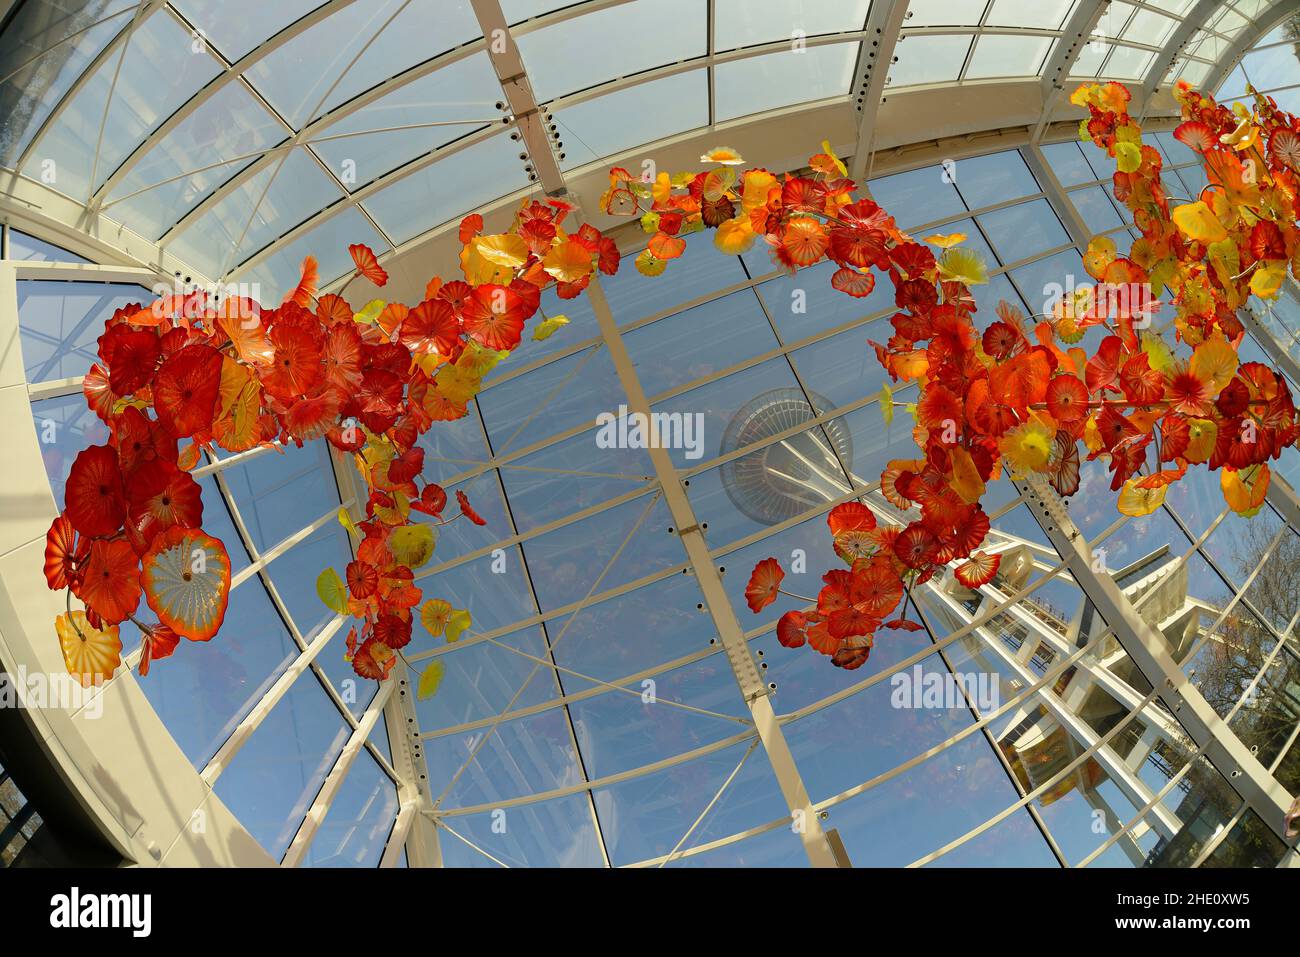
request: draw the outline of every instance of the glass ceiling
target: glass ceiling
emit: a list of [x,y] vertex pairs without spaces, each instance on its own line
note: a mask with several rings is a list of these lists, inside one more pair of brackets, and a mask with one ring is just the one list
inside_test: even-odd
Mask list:
[[[862,493],[883,514],[894,514],[868,478],[912,446],[906,425],[882,429],[874,398],[883,376],[864,344],[894,308],[879,291],[861,303],[833,293],[823,275],[777,276],[759,254],[729,260],[692,243],[667,285],[620,275],[603,283],[626,346],[655,409],[703,411],[708,445],[697,460],[675,450],[675,464],[774,700],[803,781],[858,864],[1135,866],[1209,861],[1274,863],[1283,851],[1187,738],[1118,645],[1009,481],[990,488],[994,549],[1004,554],[1003,572],[977,593],[937,580],[916,595],[925,631],[882,639],[862,671],[843,671],[777,645],[772,628],[787,598],[754,617],[744,606],[745,572],[760,558],[804,549],[811,569],[833,564],[822,526],[830,505]],[[483,390],[467,418],[430,431],[423,440],[429,477],[469,494],[489,524],[449,526],[421,585],[474,615],[474,634],[449,647],[420,634],[406,651],[414,663],[438,655],[448,669],[439,695],[416,706],[447,865],[587,865],[807,865],[761,748],[644,451],[597,449],[594,416],[625,399],[585,299],[575,301],[563,336],[525,345]],[[1126,521],[1107,505],[1105,466],[1091,464],[1071,514],[1133,604],[1165,634],[1175,659],[1288,789],[1300,789],[1299,663],[1293,645],[1297,599],[1287,571],[1300,554],[1300,538],[1270,510],[1250,524],[1225,511],[1215,482],[1190,477],[1153,517]],[[236,586],[223,639],[161,664],[141,685],[198,769],[330,616],[312,592],[316,570],[348,560],[348,542],[331,518],[341,498],[322,442],[303,449],[214,467],[204,481],[205,526],[228,542],[245,541],[234,572],[303,529],[316,529]],[[1049,282],[1082,266],[1060,216],[1076,213],[1122,242],[1128,234],[1094,158],[1072,142],[1045,146],[1042,156],[1067,191],[1054,203],[1017,150],[963,161],[955,185],[935,166],[873,180],[872,193],[910,226],[968,232],[994,269],[977,302],[985,310],[1004,298],[1035,311]],[[280,854],[374,687],[356,700],[339,633],[251,741],[218,780],[217,791],[271,853]],[[142,291],[107,284],[23,281],[18,296],[29,379],[76,374],[90,363],[91,332],[116,305]],[[375,862],[395,807],[381,727],[330,814],[362,825],[319,842],[321,862]],[[744,476],[772,469],[772,453],[804,441],[838,450],[780,521],[759,518]],[[997,704],[972,699],[944,710],[898,708],[890,675],[968,673],[994,675]],[[76,451],[98,438],[99,424],[76,395],[34,402],[34,420],[59,424],[45,461],[57,496]],[[728,446],[728,426],[775,392],[804,404],[793,434]],[[1264,704],[1250,707],[1222,664],[1224,647],[1236,650],[1238,665],[1267,676]],[[1199,180],[1181,143],[1159,134],[1172,188],[1193,190]],[[11,256],[67,258],[11,230]],[[1300,454],[1290,451],[1279,472],[1300,482]]]
[[[883,284],[864,301],[835,294],[822,267],[784,277],[758,251],[731,259],[691,242],[667,283],[624,272],[601,282],[624,344],[655,411],[702,412],[706,442],[697,458],[675,449],[673,462],[765,680],[804,784],[856,865],[1037,866],[1275,865],[1285,850],[1187,735],[1091,605],[1010,480],[990,486],[991,547],[1004,555],[998,578],[973,593],[946,576],[920,589],[910,612],[926,629],[882,638],[863,669],[849,672],[775,642],[775,619],[796,604],[784,598],[755,617],[742,596],[748,571],[760,558],[804,552],[809,570],[832,566],[824,513],[854,496],[897,518],[873,477],[913,447],[905,415],[885,429],[874,401],[884,376],[865,345],[895,310]],[[449,866],[807,866],[807,859],[645,452],[596,448],[595,416],[627,400],[587,298],[561,303],[548,291],[541,311],[572,320],[547,342],[525,341],[460,419],[424,436],[427,477],[468,494],[489,524],[448,526],[421,586],[473,614],[474,632],[452,646],[418,630],[407,657],[446,664],[441,691],[415,707],[443,858]],[[328,257],[351,241],[388,249],[530,182],[495,105],[502,95],[467,3],[335,3],[174,0],[137,16],[134,3],[45,4],[0,36],[6,62],[69,36],[58,54],[0,81],[13,120],[0,127],[0,162],[34,172],[53,158],[60,191],[103,208],[205,270],[286,286],[307,250],[322,256],[322,278],[347,268]],[[222,638],[160,663],[140,685],[198,771],[311,641],[329,642],[216,780],[215,790],[272,857],[280,859],[376,688],[355,678],[313,586],[318,570],[351,557],[334,515],[344,498],[325,443],[203,464],[204,528],[227,543],[236,581]],[[666,135],[799,102],[848,97],[869,4],[671,0],[654,4],[503,1],[539,100],[550,100],[571,168]],[[1300,537],[1270,506],[1251,524],[1226,511],[1216,483],[1192,472],[1155,515],[1131,520],[1114,513],[1100,462],[1087,466],[1070,514],[1121,589],[1224,720],[1290,792],[1300,791],[1300,663],[1296,650]],[[1075,221],[1124,245],[1131,236],[1104,163],[1072,141],[960,160],[956,182],[931,166],[873,179],[870,192],[908,230],[964,231],[990,264],[991,282],[976,289],[981,312],[1005,299],[1038,314],[1051,283],[1083,270]],[[42,451],[56,501],[77,451],[104,438],[77,391],[53,386],[88,369],[104,319],[146,290],[79,277],[19,279],[21,343],[37,431],[54,426]],[[1075,2],[911,2],[889,87],[1038,75],[1076,9]],[[374,866],[394,827],[398,779],[382,719],[334,800],[305,864]],[[1176,34],[1193,0],[1112,5],[1105,50],[1086,74],[1117,78]],[[984,674],[993,686],[941,709],[898,706],[892,676]],[[1205,43],[1231,43],[1267,5],[1235,0],[1201,20],[1181,70],[1218,63]],[[1277,27],[1234,73],[1300,88],[1290,35]],[[1195,195],[1205,181],[1183,145],[1158,133],[1170,195]],[[79,262],[60,248],[6,227],[7,258],[21,262]],[[1265,327],[1297,330],[1298,296],[1264,315]],[[793,489],[774,480],[783,462],[820,455]],[[797,65],[787,53],[792,21],[814,39]],[[1300,487],[1300,453],[1290,449],[1276,471]],[[1259,341],[1247,339],[1243,354],[1267,362]],[[177,88],[156,89],[159,63]],[[1239,676],[1258,680],[1249,702]]]
[[[0,62],[14,65],[0,81],[7,122],[0,132],[0,163],[88,205],[161,246],[206,278],[257,281],[271,291],[291,287],[305,250],[321,253],[323,282],[348,268],[342,241],[364,242],[383,254],[504,195],[534,187],[498,105],[503,96],[469,0],[287,0],[269,6],[249,0],[59,0],[26,0],[0,39]],[[872,11],[868,0],[697,0],[546,2],[502,2],[537,100],[552,112],[562,150],[559,164],[565,172],[666,137],[803,103],[851,100],[861,44]],[[901,26],[886,89],[1040,76],[1076,19],[1096,12],[1087,0],[910,0]],[[1145,79],[1164,46],[1188,41],[1173,74],[1201,81],[1240,33],[1274,10],[1267,0],[1115,2],[1102,13],[1070,74],[1133,81]],[[1201,16],[1189,38],[1180,27],[1190,15]]]

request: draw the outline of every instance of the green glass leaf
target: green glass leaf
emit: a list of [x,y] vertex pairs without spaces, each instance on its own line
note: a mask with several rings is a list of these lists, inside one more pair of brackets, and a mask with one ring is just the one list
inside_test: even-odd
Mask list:
[[329,567],[322,571],[317,579],[316,590],[323,603],[331,610],[340,614],[346,613],[348,592],[345,584],[333,567]]
[[1115,145],[1115,154],[1118,170],[1126,174],[1135,172],[1141,166],[1141,152],[1139,146],[1133,143],[1122,142]]
[[354,315],[354,320],[359,323],[364,324],[374,324],[386,305],[386,301],[379,299],[375,299],[366,304],[361,310]]
[[440,659],[433,659],[421,674],[417,688],[417,699],[425,700],[435,695],[440,685],[446,669]]
[[418,523],[395,527],[389,535],[388,545],[395,559],[400,563],[414,569],[421,567],[429,561],[433,554],[436,542],[435,529],[427,524]]
[[887,427],[891,425],[894,415],[893,394],[888,384],[883,385],[879,395],[879,401],[882,417]]
[[539,324],[535,330],[532,338],[537,341],[542,341],[548,338],[555,332],[564,326],[568,324],[570,320],[564,315],[557,315],[545,319]]
[[467,610],[455,610],[446,623],[446,638],[448,643],[453,643],[459,640],[463,632],[472,625],[471,613]]

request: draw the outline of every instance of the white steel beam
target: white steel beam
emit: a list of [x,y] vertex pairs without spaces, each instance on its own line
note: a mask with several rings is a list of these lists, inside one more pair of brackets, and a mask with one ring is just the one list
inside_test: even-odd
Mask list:
[[254,707],[240,722],[203,769],[202,778],[211,787],[293,684],[310,666],[316,657],[331,640],[344,622],[343,616],[337,616],[326,625],[280,676]]
[[[686,551],[727,658],[752,717],[811,864],[817,867],[837,867],[838,863],[818,818],[771,704],[770,689],[757,668],[691,504],[667,450],[654,443],[648,451],[678,534]],[[649,417],[650,407],[639,378],[598,281],[594,278],[587,290],[591,304],[628,401],[628,408],[634,413]]]
[[1111,578],[1092,571],[1093,554],[1070,518],[1063,502],[1043,479],[1033,476],[1017,483],[1042,530],[1067,563],[1076,582],[1114,632],[1120,644],[1197,745],[1204,748],[1213,765],[1280,839],[1285,833],[1284,819],[1292,801],[1289,795],[1211,707],[1186,674],[1171,658],[1165,637],[1145,622]]
[[907,14],[908,0],[874,0],[870,9],[852,86],[857,92],[858,123],[856,140],[849,166],[850,177],[861,183],[869,174],[878,114],[902,25]]
[[1068,83],[1070,72],[1110,4],[1110,0],[1080,0],[1066,25],[1062,36],[1056,41],[1050,58],[1044,66],[1041,81],[1043,108],[1031,138],[1036,145],[1042,138]]
[[1197,30],[1202,27],[1206,19],[1220,4],[1220,0],[1197,0],[1196,4],[1187,12],[1166,43],[1164,49],[1152,62],[1141,83],[1140,89],[1143,112]]
[[1300,10],[1300,0],[1279,0],[1256,16],[1251,24],[1243,29],[1201,84],[1205,90],[1215,91],[1255,43],[1283,20]]
[[329,0],[259,44],[237,61],[224,65],[224,70],[176,110],[145,138],[119,165],[93,195],[89,205],[99,206],[154,147],[229,84],[243,80],[246,71],[295,38],[355,0]]
[[381,683],[379,689],[333,765],[281,862],[284,867],[295,867],[301,864],[357,756],[364,748],[369,735],[377,722],[387,701],[393,692],[395,682],[391,680]]

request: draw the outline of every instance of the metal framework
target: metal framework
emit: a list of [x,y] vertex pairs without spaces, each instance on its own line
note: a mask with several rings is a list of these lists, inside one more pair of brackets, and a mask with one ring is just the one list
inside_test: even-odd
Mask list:
[[[979,734],[998,756],[1020,799],[1007,809],[913,863],[930,863],[1026,808],[1058,863],[1085,867],[1115,845],[1140,862],[1139,840],[1151,829],[1167,840],[1183,825],[1166,801],[1202,756],[1224,775],[1243,802],[1232,819],[1198,855],[1205,860],[1250,809],[1280,838],[1289,798],[1272,775],[1282,755],[1265,768],[1212,710],[1140,613],[1158,590],[1136,591],[1092,570],[1090,550],[1125,524],[1121,521],[1087,543],[1049,492],[1035,482],[1020,489],[1051,548],[994,529],[995,546],[1037,574],[1033,581],[985,586],[977,614],[938,581],[928,587],[918,606],[933,643],[894,667],[902,670],[936,653],[951,673],[958,643],[971,642],[1015,678],[1022,690],[987,715],[968,699],[973,722],[953,736],[865,782],[817,802],[810,796],[783,728],[884,684],[884,672],[782,715],[751,648],[773,625],[743,631],[723,584],[719,562],[740,549],[778,538],[839,502],[861,497],[883,513],[890,507],[838,461],[840,494],[785,522],[724,545],[711,545],[683,483],[759,447],[749,447],[679,470],[664,449],[648,449],[653,475],[631,476],[629,491],[521,533],[511,514],[502,469],[529,468],[522,459],[592,428],[588,422],[518,449],[495,448],[485,422],[478,417],[487,456],[448,481],[451,486],[493,472],[509,518],[509,536],[426,570],[432,576],[503,548],[518,546],[635,500],[665,501],[686,560],[632,581],[601,590],[602,573],[583,600],[543,611],[525,560],[524,571],[534,615],[465,639],[460,645],[410,656],[413,662],[490,644],[533,661],[534,668],[555,676],[557,694],[548,700],[444,728],[420,729],[404,662],[357,719],[320,668],[316,658],[344,624],[338,617],[309,637],[301,634],[278,593],[267,566],[332,519],[332,511],[259,555],[224,474],[264,452],[259,450],[208,463],[198,472],[215,477],[251,559],[237,583],[258,578],[298,647],[297,656],[237,726],[199,776],[208,790],[295,681],[311,671],[352,729],[284,856],[285,865],[302,864],[323,820],[363,750],[397,786],[398,809],[380,865],[397,866],[403,849],[413,867],[443,865],[442,831],[499,864],[505,863],[454,829],[452,819],[584,793],[604,864],[612,865],[596,804],[597,790],[747,743],[749,748],[670,851],[636,866],[662,866],[794,825],[811,865],[848,866],[843,844],[820,824],[829,811]],[[251,269],[283,245],[404,176],[494,135],[517,134],[542,191],[583,201],[587,173],[563,175],[547,124],[550,112],[688,69],[710,69],[710,124],[714,126],[712,67],[775,51],[783,42],[720,52],[713,47],[714,4],[710,1],[707,55],[625,77],[539,106],[514,37],[624,0],[594,0],[509,27],[497,0],[471,0],[484,37],[398,74],[296,131],[280,117],[291,148],[306,148],[336,123],[395,89],[482,49],[488,51],[508,108],[504,120],[414,161],[349,194],[340,182],[342,201],[296,226],[238,266]],[[743,725],[741,730],[694,749],[616,774],[592,779],[586,770],[569,706],[602,694],[629,693],[634,683],[718,654],[724,655],[750,714],[747,720],[707,711],[681,701],[664,703]],[[562,667],[552,649],[586,608],[680,573],[693,574],[718,641],[716,646],[610,681]],[[480,805],[443,807],[443,799],[497,725],[557,707],[563,712],[582,780],[560,788]],[[630,410],[645,413],[659,403],[887,316],[875,313],[788,343],[768,313],[778,347],[652,397],[647,395],[623,337],[630,331],[772,279],[770,274],[755,277],[621,326],[596,281],[589,292],[600,334],[533,363],[506,370],[488,384],[492,389],[552,362],[602,349],[608,353]],[[1037,144],[1052,137],[1062,82],[1107,3],[1085,0],[1075,8],[1041,78],[1045,106],[1019,143],[1040,192],[957,215],[924,229],[1046,197],[1066,229],[1069,244],[996,269],[995,276],[1089,241],[1088,230]],[[1093,759],[1139,811],[1081,860],[1071,862],[1033,805],[1034,799]],[[871,169],[880,100],[908,4],[876,0],[863,30],[810,38],[809,46],[862,41],[852,88],[862,90],[852,129],[852,172],[859,177]],[[352,0],[332,0],[232,63],[220,59],[223,71],[140,144],[93,195],[86,211],[94,216],[150,149],[229,83],[247,84],[245,70]],[[689,841],[760,749],[792,816],[693,846]],[[1035,709],[1051,716],[1084,749],[1068,766],[1031,789],[1020,784],[998,743]],[[7,335],[16,336],[15,283],[32,278],[151,283],[158,268],[0,264],[0,307]],[[1073,582],[1109,626],[1099,634],[1077,634],[1078,622],[1046,622],[1026,601],[1051,582]],[[485,729],[483,737],[441,795],[428,786],[424,741]],[[1158,792],[1138,778],[1136,765],[1184,730],[1198,750]],[[1213,3],[1202,1],[1177,29],[1143,81],[1146,104]],[[1099,735],[1069,705],[1092,687],[1102,688],[1127,710],[1123,721]],[[164,238],[164,243],[227,195],[289,154],[283,146],[251,164],[193,209]],[[1244,31],[1214,71],[1220,81],[1255,41],[1298,4],[1278,2]],[[1100,651],[1112,635],[1153,688],[1144,698],[1115,676]],[[25,400],[37,401],[78,392],[79,378],[20,383]],[[828,411],[761,444],[774,444],[871,404],[872,397]],[[342,507],[358,509],[358,483],[347,461],[332,457]],[[1270,489],[1270,503],[1298,531],[1300,510],[1293,491],[1281,480]],[[534,657],[500,640],[534,625],[542,628],[546,655]],[[1139,715],[1147,728],[1126,759],[1111,744]],[[1250,329],[1291,376],[1296,365],[1257,322]],[[1225,581],[1230,580],[1200,548],[1224,515],[1197,537],[1173,568],[1200,554]],[[368,740],[382,716],[392,764]],[[133,24],[159,7],[186,23],[170,5],[147,0],[132,15]],[[1269,663],[1291,645],[1288,630],[1268,626],[1278,640]],[[105,62],[130,40],[126,27],[96,61]],[[934,616],[939,610],[963,624],[945,634]],[[1027,635],[1014,651],[1004,638],[1007,626]],[[1030,666],[1039,650],[1053,659],[1043,671]],[[903,169],[926,158],[920,154],[890,164]],[[581,690],[565,690],[565,675],[584,681]],[[52,125],[75,89],[43,123]],[[1051,690],[1057,680],[1068,680],[1064,697]],[[1243,599],[1246,581],[1221,616]],[[802,390],[808,391],[795,363],[788,363]],[[1022,508],[1018,497],[994,516]],[[488,45],[494,35],[509,39],[502,47]]]

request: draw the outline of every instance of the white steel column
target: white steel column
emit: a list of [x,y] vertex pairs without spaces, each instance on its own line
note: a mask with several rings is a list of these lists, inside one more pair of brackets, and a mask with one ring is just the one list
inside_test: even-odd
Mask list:
[[[398,776],[399,815],[382,862],[383,866],[395,866],[398,844],[404,844],[410,867],[443,867],[443,860],[435,824],[426,812],[433,810],[414,696],[411,691],[416,685],[404,659],[400,655],[385,684],[396,684],[399,693],[389,696],[384,705],[383,714],[393,767]],[[330,445],[331,460],[341,499],[350,502],[349,512],[354,523],[365,519],[359,475],[350,458]],[[349,548],[355,556],[356,543],[350,533],[348,539]]]
[[861,184],[869,175],[878,114],[899,34],[907,12],[908,0],[873,0],[866,25],[867,35],[863,38],[852,87],[859,90],[857,139],[849,165],[850,177]]
[[1063,34],[1056,43],[1050,59],[1044,66],[1041,81],[1043,104],[1042,112],[1030,140],[1035,143],[1040,141],[1049,124],[1067,84],[1070,72],[1086,44],[1090,42],[1092,35],[1103,15],[1110,6],[1110,0],[1082,0],[1065,26]]
[[1197,746],[1203,748],[1210,761],[1275,834],[1285,841],[1284,819],[1291,804],[1290,796],[1217,714],[1170,655],[1165,638],[1144,621],[1110,576],[1096,574],[1092,568],[1093,557],[1084,538],[1070,519],[1065,504],[1047,482],[1036,475],[1016,483],[1045,534],[1064,559],[1076,582],[1115,634],[1121,646],[1157,692]]
[[[755,663],[689,501],[668,452],[662,448],[647,449],[678,533],[691,563],[728,660],[745,700],[812,866],[834,867],[839,865],[822,828],[768,698],[769,689]],[[539,183],[549,195],[563,195],[568,192],[522,62],[498,0],[470,0],[488,42],[490,55]],[[586,292],[632,412],[648,414],[650,406],[597,278],[593,278]],[[502,31],[509,41],[503,46],[489,42]]]
[[[835,867],[840,865],[827,840],[771,704],[768,685],[763,681],[710,554],[698,521],[667,450],[660,446],[647,449],[670,511],[734,675],[744,697],[811,864],[816,867]],[[648,416],[651,408],[598,281],[593,279],[587,292],[632,413]]]

